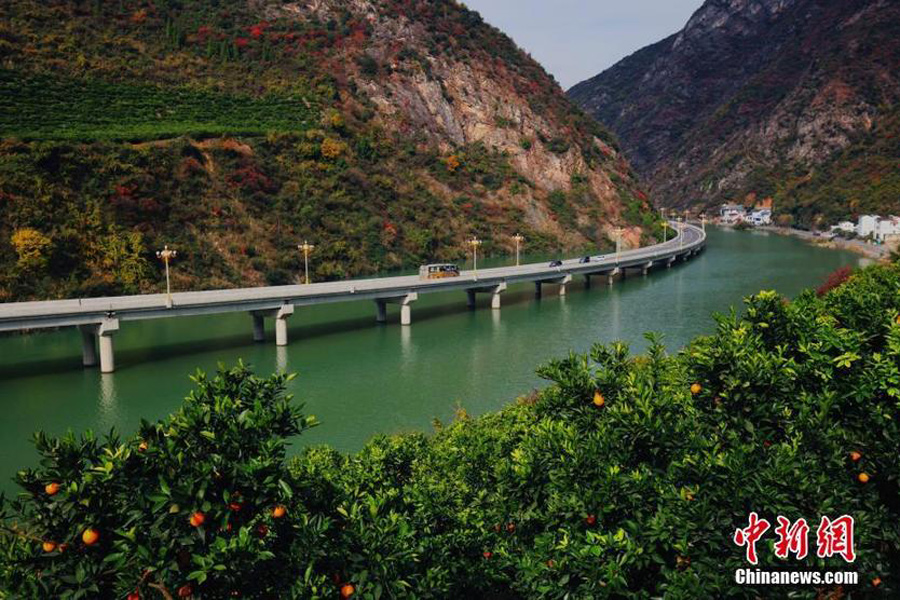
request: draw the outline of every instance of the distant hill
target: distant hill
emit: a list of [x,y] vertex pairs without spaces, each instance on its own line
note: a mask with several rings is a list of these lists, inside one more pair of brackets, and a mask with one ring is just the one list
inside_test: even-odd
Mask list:
[[611,246],[612,227],[627,224],[630,243],[653,234],[652,210],[612,136],[569,101],[553,79],[506,36],[483,22],[478,14],[451,0],[320,0],[72,1],[0,0],[0,279],[0,301],[160,290],[161,271],[153,252],[167,243],[180,251],[173,273],[176,289],[291,283],[301,270],[296,244],[306,238],[316,245],[312,265],[316,280],[347,277],[436,260],[461,260],[466,254],[465,239],[475,234],[486,241],[486,253],[508,251],[513,233],[523,233],[528,250],[565,250]]
[[568,95],[615,131],[636,168],[648,181],[659,202],[672,206],[708,206],[722,201],[773,196],[778,210],[797,223],[812,225],[871,211],[886,213],[900,210],[900,2],[883,0],[707,0],[682,31],[640,51],[597,76],[573,87]]

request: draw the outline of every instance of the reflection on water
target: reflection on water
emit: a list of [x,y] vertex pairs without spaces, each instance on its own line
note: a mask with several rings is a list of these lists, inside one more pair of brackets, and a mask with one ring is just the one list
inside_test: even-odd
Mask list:
[[422,295],[412,306],[412,326],[401,327],[395,310],[387,325],[375,325],[370,301],[299,308],[290,323],[289,347],[276,347],[271,334],[265,344],[253,344],[249,318],[241,314],[126,322],[116,336],[116,374],[106,375],[81,368],[81,339],[76,328],[35,335],[0,337],[0,491],[11,491],[8,475],[37,461],[29,440],[32,432],[41,428],[52,434],[115,427],[127,435],[136,429],[141,418],[156,420],[176,410],[192,386],[188,378],[198,368],[208,372],[243,360],[262,374],[278,371],[299,372],[290,390],[322,424],[299,438],[294,449],[313,443],[328,443],[346,451],[358,448],[375,433],[429,429],[432,418],[449,419],[457,402],[473,415],[493,410],[543,383],[533,370],[551,358],[588,350],[594,342],[628,341],[635,352],[645,348],[644,331],[659,331],[673,350],[693,337],[713,330],[712,312],[740,306],[742,297],[762,289],[776,289],[788,295],[821,283],[835,267],[865,263],[853,254],[814,247],[792,238],[711,231],[709,250],[690,261],[640,277],[636,273],[610,287],[601,276],[588,291],[580,278],[570,284],[566,297],[558,297],[558,286],[547,285],[542,300],[535,299],[533,284],[511,286],[503,295],[501,311],[492,310],[485,294],[475,310],[467,310],[464,293]]
[[117,425],[119,416],[118,403],[115,381],[115,375],[110,373],[104,373],[99,375],[100,382],[99,399],[98,422],[100,431],[107,431]]

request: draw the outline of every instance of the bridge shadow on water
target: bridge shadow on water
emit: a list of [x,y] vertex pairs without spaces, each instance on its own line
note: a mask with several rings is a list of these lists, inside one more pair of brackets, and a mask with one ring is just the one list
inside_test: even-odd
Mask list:
[[[232,349],[261,345],[252,341],[252,330],[248,319],[246,333],[227,335],[187,341],[174,341],[141,348],[116,348],[116,365],[117,371],[145,362],[171,359],[205,353],[213,349]],[[374,304],[370,315],[308,324],[300,324],[289,328],[289,344],[300,343],[304,340],[317,339],[378,327],[399,327],[399,315],[396,309],[389,309],[388,322],[384,324],[375,323]],[[23,378],[51,373],[82,371],[80,351],[50,359],[30,360],[0,365],[0,381]],[[413,303],[413,328],[417,323],[470,312],[491,310],[489,295],[478,295],[475,309],[471,309],[466,305],[465,296],[460,293],[458,300],[450,300],[449,295],[438,305],[416,307]],[[542,298],[536,297],[531,284],[521,284],[505,292],[502,297],[502,306],[519,305],[531,302],[548,302],[558,299],[558,286],[546,283]],[[567,290],[567,294],[608,294],[609,287],[604,278],[598,277],[589,288],[580,281],[571,282]],[[648,278],[629,274],[626,280],[616,282],[617,286],[624,284],[636,291],[637,283],[650,283]],[[274,346],[274,331],[268,326],[265,344]],[[660,270],[656,276],[664,276],[669,270]],[[295,319],[303,314],[300,306]],[[27,335],[44,335],[40,332]]]

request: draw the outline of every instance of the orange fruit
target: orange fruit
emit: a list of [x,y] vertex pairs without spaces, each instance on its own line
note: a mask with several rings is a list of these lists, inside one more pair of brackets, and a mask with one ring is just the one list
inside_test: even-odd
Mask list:
[[875,577],[872,581],[872,583],[873,587],[879,587],[882,581],[880,577]]
[[230,510],[235,511],[240,511],[242,507],[241,503],[235,502],[231,502],[229,505]]
[[693,383],[690,388],[691,393],[694,395],[698,394],[702,391],[702,386],[698,383]]
[[55,482],[46,485],[45,490],[46,494],[50,496],[57,494],[60,488],[60,484]]
[[492,552],[488,551],[484,551],[486,552],[483,552],[483,556],[485,559],[489,559],[493,556]]
[[57,547],[56,543],[51,541],[44,541],[42,545],[42,548],[45,553],[50,553],[54,551]]
[[546,564],[549,568],[553,568],[555,566],[555,562],[553,559],[549,559]]
[[182,586],[178,589],[177,594],[179,598],[189,598],[192,594],[192,586],[189,584],[187,584]]
[[57,549],[58,549],[59,552],[62,553],[66,551],[68,547],[68,544],[66,543],[62,543],[64,544],[60,544]]
[[283,505],[279,505],[273,508],[272,515],[275,519],[282,518],[286,513],[286,509]]
[[594,392],[593,400],[593,404],[598,407],[603,407],[605,404],[605,399],[602,393],[598,390]]
[[131,593],[127,596],[127,600],[140,600],[140,595],[138,591],[136,591]]
[[94,544],[98,541],[100,536],[98,531],[91,527],[90,527],[83,531],[82,540],[86,546],[90,546]]
[[506,527],[508,533],[512,533],[515,532],[516,527],[514,523],[508,523]]
[[346,599],[351,597],[355,593],[355,589],[353,585],[349,584],[345,584],[345,585],[341,587],[340,593],[342,598]]
[[592,526],[596,524],[596,516],[592,514],[589,514],[585,519],[585,521],[588,526]]
[[860,452],[854,450],[850,452],[850,457],[853,462],[857,462],[861,459],[862,455]]
[[198,511],[198,512],[193,513],[190,517],[189,521],[191,526],[196,528],[201,526],[205,521],[205,517],[204,513]]
[[149,446],[147,442],[146,441],[142,441],[139,445],[138,450],[142,452],[147,450]]
[[870,477],[867,473],[863,472],[858,475],[858,480],[859,482],[864,484],[868,482],[870,479]]

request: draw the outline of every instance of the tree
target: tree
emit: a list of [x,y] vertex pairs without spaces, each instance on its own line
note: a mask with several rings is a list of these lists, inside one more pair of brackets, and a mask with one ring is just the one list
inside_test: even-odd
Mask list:
[[11,242],[18,256],[17,266],[25,272],[36,273],[44,271],[47,265],[52,244],[51,239],[35,229],[27,227],[15,230],[11,238]]

